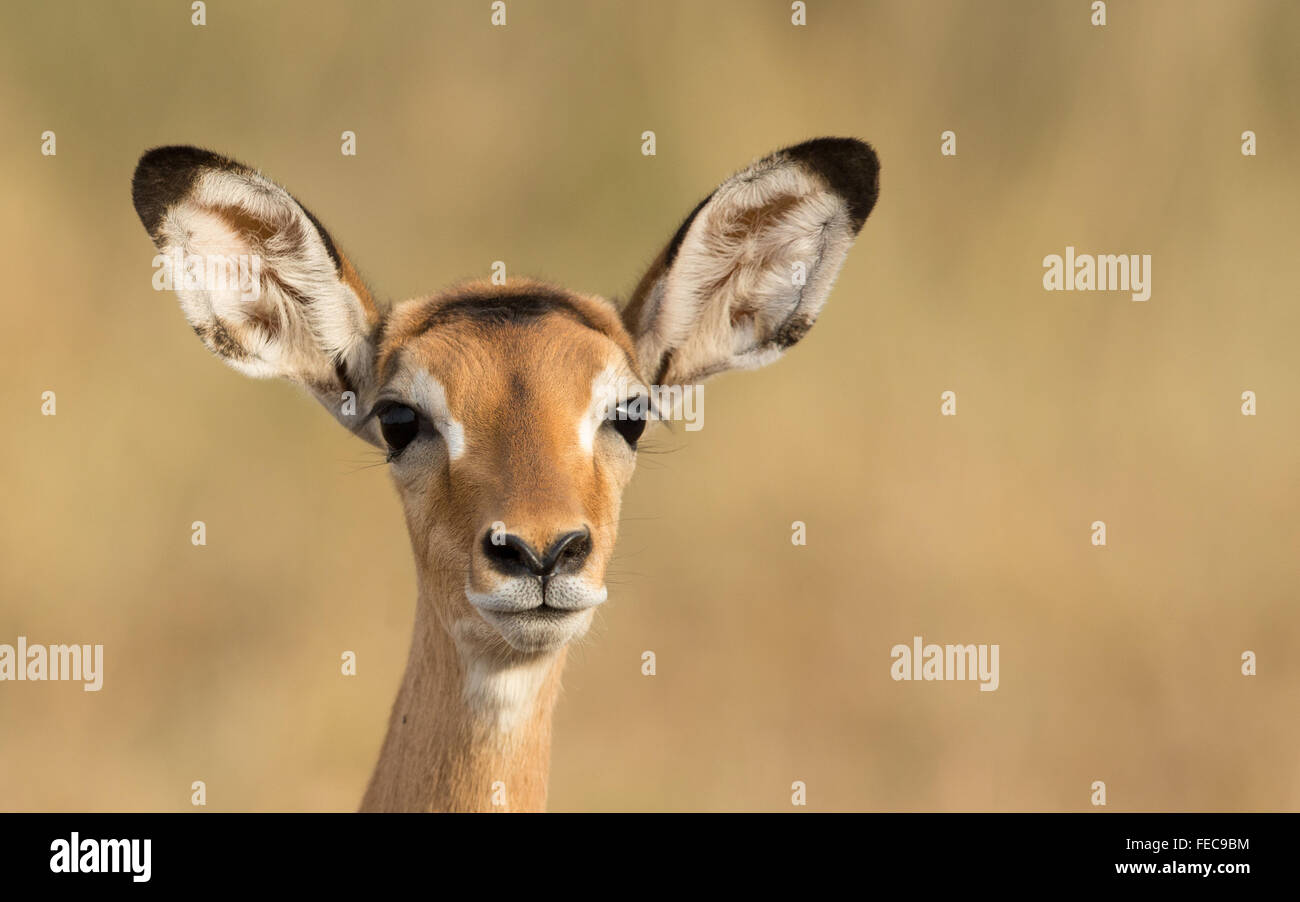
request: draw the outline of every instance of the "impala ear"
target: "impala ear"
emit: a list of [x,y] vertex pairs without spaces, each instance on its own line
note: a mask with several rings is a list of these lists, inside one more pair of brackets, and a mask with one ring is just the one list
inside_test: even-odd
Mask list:
[[624,323],[635,339],[644,377],[661,386],[690,383],[725,370],[757,368],[773,361],[808,332],[824,304],[847,253],[877,199],[879,162],[871,146],[853,138],[821,138],[775,152],[728,179],[694,209],[645,275],[623,313]]
[[176,290],[185,317],[206,346],[233,368],[253,377],[284,377],[307,387],[342,423],[355,431],[368,430],[364,397],[373,389],[377,332],[383,317],[359,276],[317,219],[284,189],[242,164],[198,148],[178,146],[152,149],[140,158],[132,182],[134,208],[161,253],[157,259],[164,286]]

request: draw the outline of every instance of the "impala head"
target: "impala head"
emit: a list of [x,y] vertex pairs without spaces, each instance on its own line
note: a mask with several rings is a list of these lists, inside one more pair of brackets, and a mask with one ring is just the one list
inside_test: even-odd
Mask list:
[[469,284],[385,308],[378,305],[321,223],[283,189],[250,168],[194,147],[164,147],[145,153],[134,175],[133,198],[138,215],[163,255],[163,268],[191,326],[210,350],[247,375],[286,377],[306,387],[346,427],[385,452],[405,510],[424,599],[461,648],[529,656],[558,649],[585,631],[606,594],[603,577],[614,546],[622,493],[634,470],[637,446],[655,386],[689,386],[724,370],[754,368],[773,361],[812,327],[853,240],[876,200],[878,163],[869,146],[851,139],[819,139],[769,155],[723,183],[692,211],[649,269],[621,313],[608,301],[529,281]]

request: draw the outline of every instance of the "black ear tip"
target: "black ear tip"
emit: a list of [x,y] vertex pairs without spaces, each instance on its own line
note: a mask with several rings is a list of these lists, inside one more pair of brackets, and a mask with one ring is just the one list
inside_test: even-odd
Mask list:
[[832,189],[847,201],[855,232],[859,230],[876,203],[879,191],[879,159],[871,145],[856,138],[824,137],[811,140],[790,148],[785,152],[792,158],[804,164],[825,178]]
[[201,168],[228,168],[234,165],[232,161],[218,154],[198,147],[186,145],[172,145],[152,148],[142,155],[136,167],[136,174],[173,170]]
[[238,165],[220,155],[192,146],[164,146],[151,149],[141,156],[132,177],[132,200],[137,213],[149,234],[155,237],[167,209],[190,190],[201,172],[207,169],[228,169]]

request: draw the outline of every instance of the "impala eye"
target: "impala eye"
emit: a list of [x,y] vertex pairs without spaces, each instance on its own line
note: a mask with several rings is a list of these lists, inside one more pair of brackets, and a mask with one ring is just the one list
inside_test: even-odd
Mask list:
[[648,399],[644,397],[636,397],[620,403],[611,416],[608,421],[618,432],[632,449],[635,450],[639,439],[642,435],[646,427],[648,419]]
[[391,460],[416,438],[420,429],[419,418],[415,411],[409,407],[398,403],[394,403],[381,408],[377,414],[384,439],[390,450],[389,459]]

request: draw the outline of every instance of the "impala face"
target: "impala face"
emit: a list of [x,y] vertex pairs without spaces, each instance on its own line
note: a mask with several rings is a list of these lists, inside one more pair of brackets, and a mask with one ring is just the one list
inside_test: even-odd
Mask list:
[[258,289],[174,280],[183,311],[205,346],[247,375],[287,377],[308,389],[346,427],[384,451],[404,506],[421,588],[421,603],[454,640],[464,662],[551,653],[583,633],[607,595],[603,577],[615,542],[621,494],[631,476],[645,420],[637,415],[649,386],[690,386],[718,372],[767,365],[808,332],[824,304],[846,254],[876,200],[879,166],[871,147],[854,139],[822,138],[776,152],[725,181],[690,213],[650,268],[621,312],[608,301],[533,282],[473,283],[387,308],[377,303],[319,221],[285,191],[250,168],[194,147],[164,147],[144,154],[135,173],[132,198],[143,223],[167,261],[228,257],[256,262]]
[[518,652],[549,651],[582,634],[606,596],[604,573],[614,545],[621,494],[634,469],[636,446],[647,420],[622,416],[645,394],[636,371],[634,344],[610,305],[527,282],[504,287],[472,286],[429,300],[403,304],[387,322],[381,345],[374,410],[404,505],[417,561],[429,583],[446,574],[463,574],[464,604],[440,613],[448,626],[489,638],[475,623],[475,615]]

